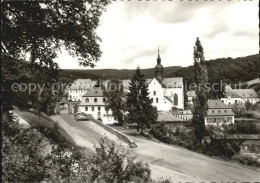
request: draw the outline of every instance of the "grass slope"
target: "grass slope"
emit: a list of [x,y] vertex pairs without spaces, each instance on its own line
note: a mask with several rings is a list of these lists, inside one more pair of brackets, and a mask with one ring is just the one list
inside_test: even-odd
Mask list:
[[[66,131],[60,126],[59,125],[57,131],[55,125],[56,122],[47,115],[46,114],[41,112],[40,115],[40,117],[36,111],[27,111],[16,109],[15,108],[14,113],[20,114],[18,115],[20,116],[32,126],[33,126],[40,130],[43,134],[45,136],[48,138],[59,144],[60,142],[62,143],[64,142],[71,147],[76,147],[76,145],[74,141]],[[48,132],[47,132],[42,129],[48,129]]]

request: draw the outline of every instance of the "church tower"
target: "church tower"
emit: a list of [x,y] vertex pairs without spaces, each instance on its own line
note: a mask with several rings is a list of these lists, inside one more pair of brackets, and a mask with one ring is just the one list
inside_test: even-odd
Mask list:
[[159,52],[159,48],[158,47],[158,51],[157,66],[156,64],[154,71],[155,69],[155,78],[160,82],[162,82],[163,78],[163,66],[161,64],[161,60]]

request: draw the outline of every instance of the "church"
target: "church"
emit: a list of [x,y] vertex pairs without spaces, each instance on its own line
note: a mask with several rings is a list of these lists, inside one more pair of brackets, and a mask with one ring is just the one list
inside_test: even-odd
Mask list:
[[[160,54],[158,49],[157,63],[154,69],[154,78],[147,79],[148,88],[149,92],[149,96],[152,101],[152,105],[156,107],[159,112],[167,112],[173,109],[184,109],[184,96],[183,77],[164,78],[164,69],[161,62]],[[107,124],[115,122],[115,120],[112,115],[112,111],[105,108],[107,107],[106,100],[102,91],[98,90],[95,86],[97,82],[93,80],[87,79],[77,79],[72,84],[69,89],[69,98],[74,101],[79,101],[80,105],[79,110],[88,114],[90,114],[94,117],[101,120]],[[121,80],[124,87],[124,90],[127,94],[129,86],[131,80]],[[107,81],[102,81],[107,84],[109,81],[108,79]]]
[[152,100],[152,105],[157,107],[158,112],[159,111],[171,111],[172,109],[173,108],[184,109],[184,95],[183,82],[183,78],[181,77],[164,78],[163,72],[164,72],[161,62],[160,54],[158,48],[158,53],[157,64],[154,69],[155,74],[153,79],[148,79],[148,83],[149,83],[148,87],[149,91],[149,96]]

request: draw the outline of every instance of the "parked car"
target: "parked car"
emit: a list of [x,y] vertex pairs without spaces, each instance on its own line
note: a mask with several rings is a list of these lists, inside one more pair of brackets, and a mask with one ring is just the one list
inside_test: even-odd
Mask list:
[[75,115],[75,119],[78,121],[90,121],[90,117],[86,114],[81,112],[77,112]]

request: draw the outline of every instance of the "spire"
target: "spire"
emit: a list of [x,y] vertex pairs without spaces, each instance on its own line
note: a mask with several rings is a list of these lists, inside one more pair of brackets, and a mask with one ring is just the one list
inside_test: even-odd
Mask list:
[[158,58],[160,58],[159,45],[158,46]]

